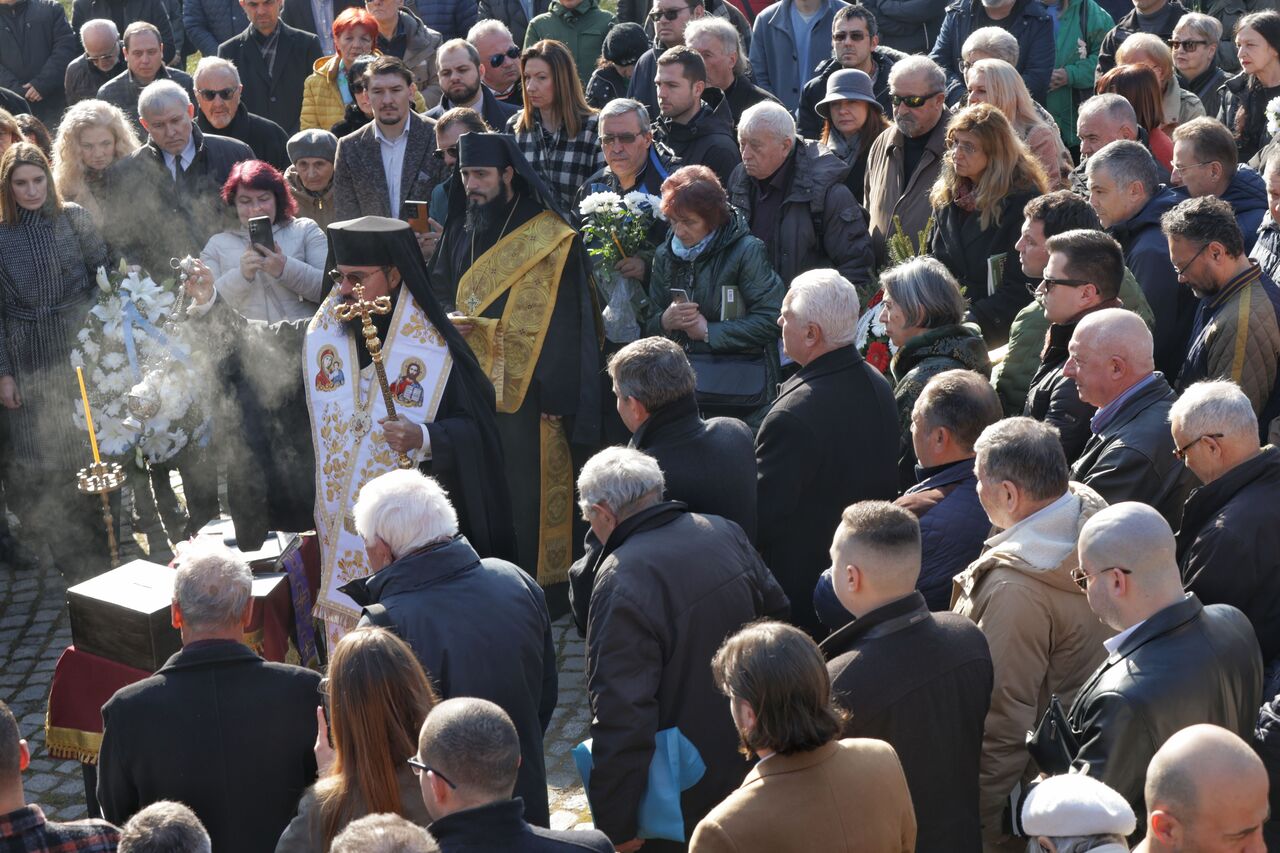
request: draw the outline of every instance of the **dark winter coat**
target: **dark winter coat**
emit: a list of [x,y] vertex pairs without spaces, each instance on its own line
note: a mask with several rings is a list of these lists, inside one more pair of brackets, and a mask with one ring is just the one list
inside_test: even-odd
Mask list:
[[[1267,121],[1265,112],[1268,101],[1265,90],[1258,86],[1249,86],[1250,77],[1242,72],[1227,79],[1220,90],[1221,100],[1217,117],[1236,137],[1240,163],[1248,162],[1273,139],[1274,135],[1267,131]],[[1241,109],[1246,109],[1243,131],[1237,127],[1238,114]]]
[[1263,826],[1264,839],[1268,849],[1280,849],[1280,695],[1268,699],[1261,709],[1253,740],[1254,748],[1261,758],[1267,770],[1270,781],[1270,789],[1271,817]]
[[[807,139],[819,139],[825,120],[816,112],[816,106],[825,96],[829,77],[843,67],[836,58],[826,60],[815,69],[815,74],[804,87],[797,113],[797,133]],[[873,50],[872,61],[876,68],[873,80],[873,92],[885,115],[892,116],[892,104],[888,83],[891,67],[905,55],[890,48],[880,46]]]
[[[1012,193],[1006,196],[998,223],[983,229],[980,212],[967,212],[954,202],[934,210],[935,224],[929,238],[930,253],[947,267],[964,290],[970,306],[967,319],[978,324],[988,345],[994,347],[1006,343],[1011,324],[1018,311],[1031,300],[1026,277],[1022,271],[1015,245],[1020,235],[1024,206],[1039,192],[1032,190]],[[988,292],[988,258],[1003,254],[1003,271],[1000,286],[993,292]]]
[[870,611],[825,639],[821,646],[831,678],[834,703],[849,712],[841,737],[872,738],[888,742],[898,754],[911,794],[917,821],[916,853],[977,853],[982,849],[978,810],[978,768],[984,724],[993,685],[993,665],[983,631],[963,617],[950,613],[930,613],[920,592]]
[[1071,479],[1090,486],[1112,504],[1124,501],[1136,501],[1147,504],[1160,512],[1174,529],[1178,529],[1188,494],[1199,483],[1194,474],[1172,455],[1175,448],[1169,425],[1169,411],[1176,397],[1163,375],[1157,373],[1145,386],[1138,390],[1112,414],[1097,433],[1092,433],[1071,470]]
[[732,121],[727,115],[727,110],[718,110],[704,98],[703,107],[692,120],[685,124],[678,123],[669,118],[659,118],[653,125],[654,140],[667,146],[683,163],[704,165],[713,170],[723,186],[728,186],[733,172],[741,163],[741,157]]
[[275,122],[290,136],[298,131],[304,83],[317,59],[322,57],[320,41],[313,34],[294,28],[282,20],[278,25],[280,29],[272,75],[269,73],[249,27],[220,46],[217,55],[235,64],[243,81],[242,104],[252,113]]
[[241,103],[234,117],[224,128],[217,129],[210,124],[202,111],[197,110],[197,125],[206,133],[214,133],[243,142],[251,148],[256,158],[267,162],[283,173],[291,164],[286,148],[288,137],[278,125],[269,120],[251,113]]
[[339,139],[349,135],[359,130],[372,121],[371,116],[366,115],[361,109],[358,103],[354,102],[345,106],[343,119],[331,126],[329,130]]
[[[102,708],[104,731],[98,767],[98,799],[108,820],[118,825],[146,806],[160,800],[178,800],[191,808],[209,832],[215,853],[273,853],[278,838],[293,817],[303,792],[316,780],[316,764],[312,749],[316,735],[315,710],[318,702],[319,674],[300,667],[264,661],[242,643],[226,641],[179,651],[153,676],[120,689]],[[228,759],[234,755],[253,758],[252,784],[247,784],[242,763]]]
[[249,25],[247,17],[239,3],[234,0],[184,0],[183,11],[183,20],[187,44],[205,56],[216,56],[220,45],[246,29]]
[[[138,109],[139,96],[146,85],[140,84],[126,66],[120,65],[120,73],[110,79],[99,88],[97,98],[118,107],[133,124],[140,137],[146,139],[147,133],[141,124]],[[192,103],[196,103],[193,87],[193,78],[183,70],[162,65],[156,73],[155,80],[169,80],[178,84],[185,90]]]
[[[1032,97],[1042,105],[1046,99],[1056,54],[1054,21],[1039,0],[1020,0],[1011,13],[1019,17],[1010,30],[1020,45],[1017,69],[1021,74]],[[975,6],[978,0],[958,0],[947,7],[940,31],[929,56],[945,70],[947,81],[947,104],[961,103],[967,91],[960,68],[963,44],[977,27]]]
[[113,4],[107,0],[74,0],[72,7],[71,27],[78,36],[81,28],[87,21],[94,19],[113,20],[122,34],[129,24],[139,21],[150,23],[159,30],[163,49],[163,57],[166,64],[173,59],[176,47],[180,47],[172,30],[168,13],[163,0],[124,0],[119,19],[113,15]]
[[422,0],[415,4],[418,16],[426,26],[439,33],[445,41],[457,38],[466,38],[468,31],[479,21],[477,0]]
[[872,0],[865,4],[874,15],[877,22],[882,47],[890,48],[906,54],[926,54],[938,39],[945,14],[945,3],[938,0]]
[[1262,701],[1263,666],[1254,633],[1243,613],[1231,606],[1203,605],[1195,593],[1153,614],[1122,641],[1078,691],[1068,716],[1080,746],[1074,761],[1088,763],[1090,776],[1104,783],[1128,800],[1138,818],[1138,826],[1145,826],[1144,786],[1148,765],[1157,750],[1175,733],[1193,724],[1214,724],[1249,739]]
[[[88,61],[86,55],[81,54],[68,65],[64,79],[64,90],[67,106],[89,99],[96,98],[99,89],[126,68],[122,59],[109,71],[103,72],[94,64]],[[0,103],[0,108],[9,108],[5,105]]]
[[738,738],[723,695],[716,689],[708,663],[724,639],[745,624],[763,617],[786,618],[787,599],[740,527],[721,518],[691,513],[679,502],[666,502],[644,509],[621,522],[605,543],[596,567],[587,632],[587,683],[594,720],[591,727],[593,768],[587,794],[595,823],[616,845],[637,837],[637,809],[646,789],[656,732],[675,727],[692,742],[707,767],[704,776],[680,797],[687,838],[700,819],[742,781],[749,767],[736,752]]
[[[484,698],[497,704],[512,718],[521,742],[521,760],[514,794],[524,799],[526,821],[547,827],[549,818],[542,740],[559,697],[554,643],[544,594],[539,585],[516,565],[494,558],[480,558],[465,537],[457,536],[450,541],[403,556],[371,576],[342,587],[366,611],[361,623],[388,626],[412,647],[442,699],[464,696]],[[370,609],[370,605],[381,605],[382,612]]]
[[1124,222],[1113,225],[1106,230],[1122,245],[1126,266],[1138,280],[1155,317],[1154,342],[1155,367],[1169,377],[1177,377],[1186,352],[1198,300],[1189,288],[1179,283],[1170,259],[1167,240],[1160,227],[1160,216],[1179,202],[1179,196],[1163,186],[1137,214]]
[[991,366],[985,343],[978,328],[971,323],[935,327],[906,341],[894,356],[890,368],[900,428],[899,453],[899,481],[904,490],[916,484],[916,459],[911,436],[911,419],[914,405],[930,379],[945,371],[953,369],[968,369],[990,378]]
[[176,182],[166,165],[161,150],[150,142],[114,164],[107,172],[104,199],[104,235],[110,245],[128,261],[139,263],[153,275],[165,275],[171,258],[198,254],[212,235],[226,229],[230,218],[226,207],[219,194],[234,163],[254,158],[252,150],[240,141],[202,132],[193,125],[196,153],[181,182]]
[[1268,210],[1268,202],[1266,185],[1260,173],[1247,165],[1240,165],[1227,188],[1219,197],[1224,201],[1231,205],[1244,238],[1246,252],[1250,251],[1254,246],[1261,223]]
[[1261,223],[1256,241],[1249,257],[1258,262],[1263,273],[1274,282],[1280,277],[1280,228],[1269,213]]
[[822,631],[812,604],[814,588],[822,571],[830,565],[829,546],[844,509],[859,500],[892,500],[899,488],[895,459],[900,440],[897,410],[888,381],[850,345],[819,356],[786,381],[758,431],[756,452],[759,469],[758,493],[759,509],[757,542],[766,561],[792,602],[794,623],[814,634]]
[[[23,96],[11,90],[0,87],[0,109],[4,109],[14,116],[31,113],[30,106]],[[91,97],[96,93],[97,83],[87,97]]]
[[574,853],[578,851],[594,851],[598,853],[613,853],[614,848],[606,836],[595,830],[578,830],[556,831],[530,825],[522,819],[522,804],[519,797],[451,813],[432,822],[428,830],[440,846],[441,853]]
[[[746,75],[738,74],[731,85],[723,91],[724,100],[727,104],[733,125],[735,129],[743,113],[752,106],[765,101],[781,103],[772,93],[758,86]],[[704,100],[707,97],[704,91]]]
[[[1116,26],[1104,37],[1099,55],[1097,74],[1100,77],[1116,66],[1116,53],[1120,45],[1130,35],[1143,31],[1139,24],[1138,12],[1136,7],[1117,20]],[[1172,33],[1177,23],[1189,10],[1177,0],[1168,0],[1167,4],[1156,14],[1162,16],[1153,33],[1166,42],[1172,37]]]
[[629,85],[629,81],[612,65],[595,68],[591,74],[584,91],[588,105],[596,110],[602,109],[606,104],[613,100],[626,97]]
[[0,6],[0,86],[23,95],[28,83],[41,93],[43,99],[31,105],[31,112],[52,130],[56,127],[65,107],[64,84],[66,69],[81,49],[77,35],[70,26],[62,6],[54,0],[19,0],[11,5]]
[[527,27],[531,18],[547,11],[550,0],[531,0],[532,14],[526,13],[522,0],[478,0],[478,20],[491,19],[500,20],[506,24],[516,45],[523,45]]
[[[790,283],[801,273],[812,269],[834,268],[868,297],[872,290],[874,257],[862,210],[843,181],[849,167],[840,158],[822,152],[819,143],[795,137],[789,164],[793,169],[789,190],[781,203],[780,216],[771,242],[767,243],[771,262],[785,283]],[[730,201],[755,225],[753,180],[739,164],[726,185]]]
[[[502,132],[510,118],[520,111],[519,107],[499,101],[487,87],[481,85],[481,96],[482,100],[479,112],[489,126],[496,132]],[[437,119],[446,111],[456,106],[446,96],[442,96],[439,104],[426,111],[425,116],[432,119]]]
[[[1207,116],[1216,118],[1219,113],[1222,97],[1221,88],[1228,78],[1227,72],[1215,62],[1199,77],[1189,81],[1179,73],[1177,79],[1179,84],[1183,91],[1188,91],[1197,96],[1200,100]],[[1233,55],[1235,50],[1233,43],[1231,49]],[[1225,40],[1219,44],[1226,44]]]
[[1185,588],[1207,604],[1229,604],[1242,610],[1254,627],[1264,660],[1270,664],[1280,653],[1280,526],[1275,523],[1275,508],[1280,497],[1280,449],[1268,446],[1257,456],[1234,467],[1212,482],[1193,491],[1187,501],[1177,538],[1178,556]]

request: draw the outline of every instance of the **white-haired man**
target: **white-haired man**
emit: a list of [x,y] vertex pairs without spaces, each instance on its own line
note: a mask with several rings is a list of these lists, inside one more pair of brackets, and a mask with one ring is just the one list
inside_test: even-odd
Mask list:
[[663,500],[664,476],[655,459],[635,449],[614,447],[600,452],[585,464],[578,479],[579,507],[603,547],[598,562],[587,627],[588,689],[595,718],[591,727],[593,768],[587,790],[595,823],[621,851],[638,850],[639,810],[648,785],[649,769],[655,750],[673,745],[657,734],[672,727],[691,743],[706,765],[706,773],[679,797],[687,837],[705,814],[741,782],[744,768],[736,753],[737,737],[708,664],[723,639],[746,623],[765,616],[780,618],[787,614],[787,599],[739,526],[720,517],[689,512],[683,503]]
[[1198,481],[1173,455],[1175,449],[1168,427],[1168,414],[1176,397],[1162,374],[1154,371],[1153,336],[1138,314],[1119,308],[1105,308],[1080,320],[1067,347],[1069,355],[1062,374],[1074,381],[1081,401],[1097,409],[1089,424],[1089,437],[1071,471],[1071,479],[1089,485],[1109,502],[1138,501],[1152,506],[1174,527],[1180,522],[1187,495]]
[[689,22],[684,35],[685,44],[700,54],[705,62],[708,88],[720,89],[736,129],[738,120],[747,109],[763,101],[777,102],[776,98],[769,92],[754,84],[740,34],[731,21],[713,14]]
[[1143,786],[1149,761],[1161,745],[1179,730],[1194,724],[1213,723],[1243,736],[1251,735],[1262,698],[1262,662],[1254,632],[1238,608],[1220,604],[1203,605],[1194,593],[1185,595],[1177,564],[1174,534],[1166,521],[1152,508],[1143,503],[1125,502],[1107,507],[1090,518],[1079,533],[1079,564],[1071,576],[1085,591],[1091,608],[1105,624],[1119,633],[1104,642],[1108,656],[1079,691],[1068,716],[1079,746],[1074,761],[1088,764],[1088,773],[1125,797],[1140,819],[1143,813]]
[[541,827],[550,822],[542,741],[558,698],[555,652],[545,597],[539,585],[516,565],[496,558],[480,558],[468,540],[459,534],[458,515],[437,481],[416,471],[395,470],[374,478],[361,489],[352,512],[374,573],[341,588],[365,609],[361,623],[390,627],[413,648],[443,698],[474,695],[500,705],[515,723],[520,736],[522,758],[515,792],[523,798],[525,819]]
[[165,800],[153,803],[135,814],[121,829],[118,853],[212,853],[212,844],[209,834],[197,815],[188,807],[182,803]]
[[521,52],[503,19],[483,16],[467,33],[467,41],[480,53],[482,81],[498,101],[519,107],[522,102],[521,78],[519,57]]
[[79,33],[85,51],[67,66],[64,78],[64,90],[68,107],[86,99],[95,98],[99,88],[122,71],[122,59],[119,30],[111,19],[92,19],[81,25]]
[[185,89],[171,80],[158,80],[144,90],[137,103],[141,122],[148,135],[147,143],[111,167],[107,174],[105,237],[129,262],[138,263],[155,276],[168,271],[170,258],[198,253],[212,235],[223,229],[226,209],[219,193],[235,162],[254,158],[253,151],[241,141],[203,132],[194,125],[195,109]]
[[808,269],[832,268],[871,297],[874,259],[863,213],[842,177],[849,168],[840,157],[823,151],[819,143],[798,137],[793,116],[778,103],[767,102],[749,108],[739,121],[738,136],[742,160],[725,186],[731,202],[745,213],[752,233],[766,244],[772,264],[786,283]]
[[[1149,149],[1149,139],[1145,129],[1138,124],[1135,109],[1123,96],[1114,93],[1092,96],[1080,105],[1077,115],[1076,129],[1080,147],[1080,161],[1071,174],[1071,190],[1084,197],[1088,198],[1087,159],[1111,142],[1125,140],[1138,142]],[[1157,169],[1161,181],[1167,183],[1170,178],[1169,171],[1157,162]]]
[[797,278],[783,301],[779,322],[785,354],[802,367],[783,384],[756,437],[759,507],[757,544],[792,603],[792,622],[816,635],[824,634],[811,599],[820,574],[830,565],[827,544],[847,505],[867,499],[891,500],[898,492],[897,454],[899,443],[898,413],[892,390],[881,373],[862,359],[853,343],[859,304],[857,290],[835,270],[810,270]]
[[256,158],[267,162],[282,172],[289,168],[290,161],[287,149],[288,137],[283,129],[273,121],[250,112],[241,100],[243,89],[239,72],[232,62],[218,57],[206,56],[199,61],[193,76],[195,93],[200,112],[197,118],[197,126],[207,134],[216,134],[243,142],[253,151]]
[[1203,602],[1232,604],[1244,612],[1254,627],[1268,671],[1268,685],[1263,694],[1269,699],[1277,693],[1280,651],[1280,525],[1276,525],[1274,509],[1280,496],[1280,449],[1259,444],[1256,417],[1245,393],[1231,381],[1219,380],[1192,384],[1171,407],[1169,419],[1177,456],[1205,484],[1191,493],[1185,507],[1177,540],[1178,560],[1186,590],[1196,593]]
[[222,546],[194,546],[175,571],[172,625],[181,632],[183,647],[153,676],[119,690],[102,708],[104,730],[99,763],[98,798],[106,818],[118,826],[148,805],[165,799],[187,804],[202,820],[217,850],[269,853],[296,811],[301,793],[316,780],[315,743],[319,674],[300,667],[263,661],[242,640],[252,609],[252,576],[246,564]]

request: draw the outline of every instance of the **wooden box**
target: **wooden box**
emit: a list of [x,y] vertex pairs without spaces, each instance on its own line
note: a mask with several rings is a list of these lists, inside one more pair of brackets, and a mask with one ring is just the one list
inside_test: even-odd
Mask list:
[[80,650],[129,666],[154,672],[182,647],[179,631],[172,627],[170,610],[174,586],[174,571],[164,566],[141,560],[135,560],[68,589],[67,595],[73,644]]
[[254,574],[276,572],[281,570],[282,559],[293,539],[291,535],[269,530],[260,548],[252,551],[242,551],[238,546],[233,523],[228,519],[219,519],[210,522],[200,529],[197,536],[214,538],[231,550],[247,563]]

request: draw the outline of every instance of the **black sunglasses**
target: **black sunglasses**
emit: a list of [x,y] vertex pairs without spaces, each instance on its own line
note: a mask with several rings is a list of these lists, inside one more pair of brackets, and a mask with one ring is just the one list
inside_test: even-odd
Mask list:
[[502,66],[507,59],[515,60],[520,57],[520,49],[514,45],[502,53],[498,53],[490,55],[488,60],[491,67],[496,68]]
[[841,42],[848,40],[855,42],[860,42],[864,40],[868,37],[867,33],[860,31],[837,31],[832,34],[832,40],[835,42]]
[[942,93],[936,91],[926,95],[912,96],[901,96],[896,94],[890,95],[893,105],[905,105],[910,108],[920,108],[931,99]]
[[197,92],[202,100],[211,102],[218,98],[224,101],[230,101],[237,91],[235,87],[214,90],[208,89],[198,89]]
[[443,160],[446,154],[456,160],[458,157],[458,145],[454,145],[441,149],[437,149],[432,153],[437,160]]
[[[350,281],[353,287],[364,286],[364,284],[371,274],[357,272],[353,273],[342,273],[340,270],[334,269],[328,272],[328,276],[333,283],[338,286],[342,285],[344,281]],[[386,268],[379,268],[385,273]]]
[[367,88],[367,83],[363,81],[349,83],[349,88],[352,94],[357,94],[365,92]]
[[1192,52],[1210,43],[1204,40],[1180,40],[1172,39],[1168,41],[1171,50],[1176,51],[1183,49]]
[[648,15],[649,20],[656,23],[659,19],[664,19],[669,22],[674,21],[682,14],[686,11],[693,7],[683,7],[678,9],[656,10],[652,11]]
[[452,789],[456,790],[457,786],[439,771],[422,762],[417,756],[412,756],[407,759],[407,762],[414,770],[415,775],[420,776],[425,772],[430,772],[443,781]]

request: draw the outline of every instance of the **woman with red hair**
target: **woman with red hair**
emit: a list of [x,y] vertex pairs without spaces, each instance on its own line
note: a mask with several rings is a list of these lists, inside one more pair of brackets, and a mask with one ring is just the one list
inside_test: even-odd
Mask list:
[[361,86],[363,81],[349,80],[348,70],[358,57],[373,53],[379,31],[377,21],[371,13],[362,7],[353,7],[345,10],[335,19],[332,29],[336,54],[315,60],[313,72],[305,81],[300,117],[300,130],[315,128],[327,130],[343,119],[346,106],[354,102],[353,86]]
[[[221,297],[246,318],[271,322],[310,318],[315,312],[322,297],[327,242],[323,230],[311,219],[295,217],[297,206],[284,176],[269,163],[251,159],[234,165],[221,191],[224,202],[236,212],[241,226],[212,236],[200,255],[213,274],[216,288]],[[272,246],[250,240],[249,220],[265,216],[271,223]]]

